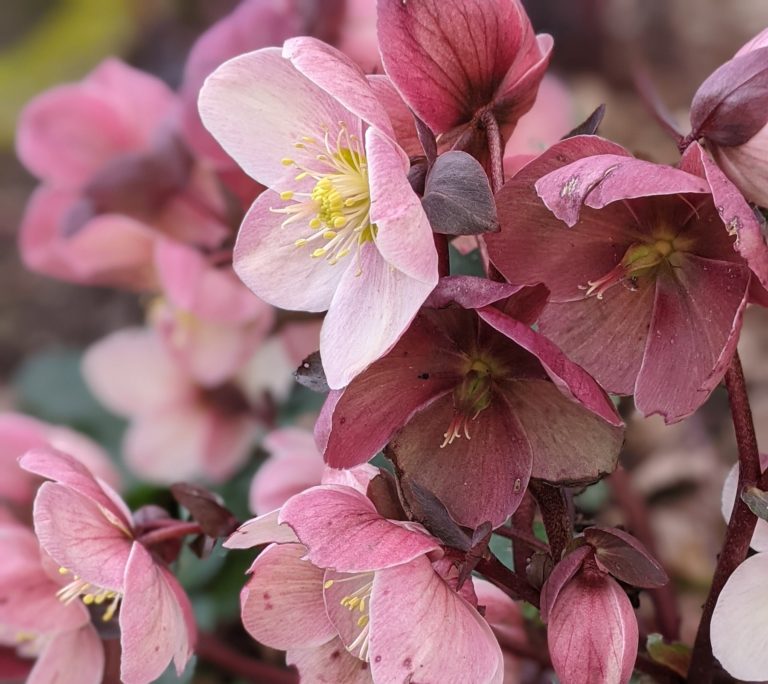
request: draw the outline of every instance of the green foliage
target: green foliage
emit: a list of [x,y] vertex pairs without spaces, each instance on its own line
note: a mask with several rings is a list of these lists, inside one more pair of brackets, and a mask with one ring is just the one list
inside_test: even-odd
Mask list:
[[465,255],[463,255],[451,245],[449,245],[449,253],[450,275],[468,275],[472,276],[485,277],[482,261],[478,248]]

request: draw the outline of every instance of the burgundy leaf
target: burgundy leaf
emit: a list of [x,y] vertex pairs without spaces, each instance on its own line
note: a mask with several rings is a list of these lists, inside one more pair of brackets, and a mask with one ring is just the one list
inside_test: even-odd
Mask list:
[[584,536],[591,546],[595,548],[595,555],[598,566],[621,581],[637,587],[648,588],[654,588],[664,586],[669,580],[664,570],[639,541],[624,531],[615,528],[591,527],[584,531]]
[[231,512],[219,502],[215,494],[204,488],[186,483],[178,483],[171,486],[170,490],[177,502],[189,510],[191,516],[201,527],[205,535],[216,538],[228,536],[233,533],[239,524],[237,520]]

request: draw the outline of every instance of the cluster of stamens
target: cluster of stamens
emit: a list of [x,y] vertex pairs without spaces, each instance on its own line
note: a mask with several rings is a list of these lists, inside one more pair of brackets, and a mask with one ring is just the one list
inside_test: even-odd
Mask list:
[[439,448],[444,448],[462,435],[470,441],[469,426],[470,422],[476,420],[480,413],[490,405],[492,397],[492,376],[490,366],[482,360],[474,359],[471,363],[461,384],[456,387],[453,395],[454,411],[447,430],[443,435],[444,440]]
[[[102,616],[102,620],[107,622],[114,616],[122,596],[120,592],[101,588],[92,584],[76,575],[73,575],[73,581],[60,589],[56,595],[62,603],[69,604],[81,597],[83,603],[87,606],[95,605],[100,606],[109,602]],[[58,572],[64,576],[69,573],[68,569],[61,567]]]
[[[351,611],[360,613],[355,625],[361,630],[352,643],[347,646],[348,651],[360,659],[367,662],[369,658],[369,639],[370,623],[369,604],[373,582],[371,573],[371,579],[350,594],[343,597],[340,601],[341,606]],[[338,582],[344,582],[359,579],[360,575],[334,580],[328,580],[323,584],[326,590]]]
[[279,193],[282,200],[295,203],[272,211],[287,215],[282,227],[296,222],[305,223],[309,230],[307,236],[294,241],[297,247],[312,247],[311,258],[323,258],[333,265],[366,242],[373,241],[376,236],[376,226],[370,222],[370,197],[365,150],[359,137],[349,133],[346,124],[340,121],[338,133],[334,141],[327,129],[322,142],[310,137],[304,137],[294,145],[305,161],[301,163],[291,158],[282,159],[282,164],[299,170],[294,180],[299,182],[309,177],[316,181],[311,193],[288,190]]

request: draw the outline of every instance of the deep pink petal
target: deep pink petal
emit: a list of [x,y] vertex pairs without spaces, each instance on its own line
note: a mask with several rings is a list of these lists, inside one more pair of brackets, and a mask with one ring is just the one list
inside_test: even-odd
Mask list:
[[612,579],[606,575],[602,580],[577,575],[560,592],[549,616],[548,632],[548,645],[553,664],[560,681],[569,684],[591,684],[596,681],[626,684],[632,675],[638,648],[638,627],[637,620],[629,600],[623,589]]
[[154,561],[148,551],[137,542],[132,547],[125,574],[125,592],[121,603],[119,620],[121,633],[121,679],[128,684],[139,684],[156,679],[163,673],[170,661],[174,662],[177,674],[181,674],[192,655],[197,632],[189,600],[173,575]]
[[234,251],[234,267],[237,274],[254,293],[265,301],[282,308],[309,311],[322,311],[328,308],[336,290],[346,271],[356,272],[356,265],[351,256],[334,265],[329,264],[327,260],[311,257],[311,250],[307,247],[297,247],[295,242],[308,236],[311,231],[306,223],[299,221],[282,226],[285,216],[271,210],[285,206],[291,202],[282,201],[278,195],[267,190],[255,202],[247,214],[240,229]]
[[445,684],[493,684],[502,682],[503,669],[501,650],[486,621],[462,598],[453,591],[434,571],[427,558],[417,558],[409,563],[375,573],[370,606],[370,661],[374,681],[438,681]]
[[241,593],[241,606],[242,618],[245,628],[254,639],[271,647],[281,649],[318,647],[330,640],[337,634],[327,617],[322,595],[324,571],[302,559],[307,549],[299,544],[282,544],[271,546],[261,553],[250,568],[251,576]]
[[199,107],[203,122],[219,143],[249,175],[264,185],[271,187],[281,180],[286,170],[281,161],[296,155],[295,143],[305,136],[323,140],[325,133],[323,127],[335,126],[344,121],[352,132],[358,128],[358,120],[330,96],[299,72],[281,53],[280,48],[266,48],[231,59],[209,76],[200,92]]
[[298,539],[292,529],[286,524],[279,524],[278,519],[280,511],[276,509],[245,522],[222,544],[225,548],[242,549],[273,543],[298,543]]
[[287,40],[283,47],[283,56],[301,73],[352,113],[373,127],[393,138],[394,132],[387,114],[359,66],[337,49],[317,39],[310,37],[298,37]]
[[321,485],[310,489],[291,498],[281,509],[279,521],[291,526],[300,540],[308,549],[308,558],[318,567],[334,569],[339,572],[354,573],[390,567],[406,562],[440,548],[436,540],[426,534],[408,529],[384,518],[377,512],[372,502],[359,492],[351,488],[335,485]]
[[329,433],[325,439],[324,457],[333,468],[350,467],[367,461],[383,448],[397,430],[404,425],[418,409],[448,391],[459,382],[460,378],[455,368],[460,359],[459,350],[426,318],[419,315],[392,351],[354,379],[338,397],[332,393],[326,403],[327,410],[318,422],[317,430],[321,429],[321,421],[329,421]]
[[437,256],[432,229],[419,199],[413,191],[407,178],[408,160],[403,151],[388,137],[376,129],[370,128],[366,133],[365,143],[367,152],[371,207],[370,212],[371,222],[377,225],[376,246],[384,259],[392,266],[408,276],[433,286],[437,284]]
[[587,372],[573,362],[551,341],[528,326],[505,315],[493,307],[487,307],[478,311],[479,316],[487,323],[527,351],[536,356],[553,382],[566,394],[611,425],[622,426],[623,424],[612,403],[604,391]]
[[124,574],[133,543],[125,531],[106,518],[103,510],[98,504],[64,485],[47,482],[42,485],[35,501],[34,512],[35,530],[42,548],[61,566],[67,569],[72,575],[76,575],[100,588],[121,592],[124,584]]
[[[688,416],[704,402],[725,373],[734,351],[748,294],[749,272],[743,265],[702,258],[689,254],[684,257],[684,263],[672,273],[660,272],[658,277],[653,315],[644,359],[637,382],[635,400],[637,407],[645,415],[659,413],[669,422],[675,422]],[[680,365],[681,349],[686,354],[686,364]]]
[[427,307],[444,308],[456,304],[466,309],[475,309],[485,307],[507,298],[523,290],[523,286],[511,285],[507,283],[493,281],[483,278],[472,276],[446,276],[441,278],[437,286],[426,302]]
[[729,578],[720,594],[712,616],[711,629],[712,652],[728,673],[740,680],[751,681],[763,681],[768,675],[768,651],[765,640],[765,626],[768,619],[768,587],[765,580],[768,569],[768,554],[761,553],[749,558],[739,566]]
[[413,279],[387,263],[375,247],[367,242],[359,251],[361,275],[354,265],[344,273],[325,319],[321,333],[320,351],[329,386],[333,389],[344,387],[359,373],[390,350],[400,338],[437,282],[437,271],[432,281],[426,282]]
[[485,619],[493,629],[496,634],[502,635],[518,643],[525,643],[528,639],[525,629],[525,622],[519,605],[512,600],[505,592],[486,580],[474,578],[473,583],[477,598],[477,605],[483,607]]
[[336,683],[353,684],[372,684],[370,667],[368,663],[353,656],[346,649],[340,639],[335,638],[319,646],[311,648],[295,648],[289,649],[286,655],[286,663],[297,668],[302,682],[306,684],[332,684]]
[[543,622],[547,623],[558,596],[564,587],[580,569],[585,558],[595,552],[589,545],[583,545],[568,554],[557,563],[541,589],[541,617]]
[[27,680],[27,684],[50,684],[56,682],[72,681],[81,684],[100,684],[103,679],[105,659],[102,643],[94,628],[89,624],[77,630],[65,631],[55,635],[47,643],[40,654]]
[[367,77],[369,84],[387,113],[394,129],[395,140],[398,144],[409,157],[419,156],[424,154],[422,146],[418,138],[414,117],[412,113],[388,77],[382,74],[375,74]]
[[417,484],[435,494],[445,505],[454,519],[461,525],[474,528],[488,520],[497,527],[515,510],[525,492],[531,471],[533,456],[531,446],[518,420],[502,395],[495,395],[489,407],[468,423],[469,440],[463,435],[441,448],[445,435],[454,416],[453,396],[449,395],[441,398],[416,415],[392,440],[390,447],[399,467]]

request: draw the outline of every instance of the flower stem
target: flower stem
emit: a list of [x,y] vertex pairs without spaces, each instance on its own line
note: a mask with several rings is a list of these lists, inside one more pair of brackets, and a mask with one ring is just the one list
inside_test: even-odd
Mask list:
[[495,556],[491,555],[489,559],[483,558],[476,567],[477,571],[484,575],[491,582],[515,600],[524,600],[538,608],[540,599],[538,591],[523,578],[510,570],[499,561]]
[[552,554],[553,559],[556,564],[561,558],[563,552],[572,538],[572,524],[567,502],[562,488],[537,480],[531,480],[528,487],[539,505]]
[[145,546],[150,546],[157,543],[180,538],[190,535],[197,535],[203,533],[199,524],[190,522],[190,523],[179,522],[178,524],[165,526],[151,531],[139,537],[138,541]]
[[491,187],[495,195],[500,190],[504,183],[503,162],[503,151],[504,147],[502,137],[496,118],[491,110],[486,110],[482,115],[481,120],[485,127],[490,159],[490,173]]
[[[710,638],[710,626],[712,615],[721,591],[733,571],[745,560],[757,520],[755,516],[743,501],[737,496],[714,574],[710,591],[705,603],[694,646],[689,673],[689,681],[699,684],[709,684],[713,677],[714,661]],[[754,486],[760,478],[760,461],[753,421],[740,360],[736,351],[726,374],[725,380],[737,442],[739,457],[739,476],[737,492],[742,492],[746,486]]]
[[287,670],[277,667],[265,662],[248,657],[221,641],[215,635],[200,633],[196,647],[196,653],[200,659],[217,666],[232,674],[252,682],[259,682],[265,684],[298,684],[299,679],[295,671]]

